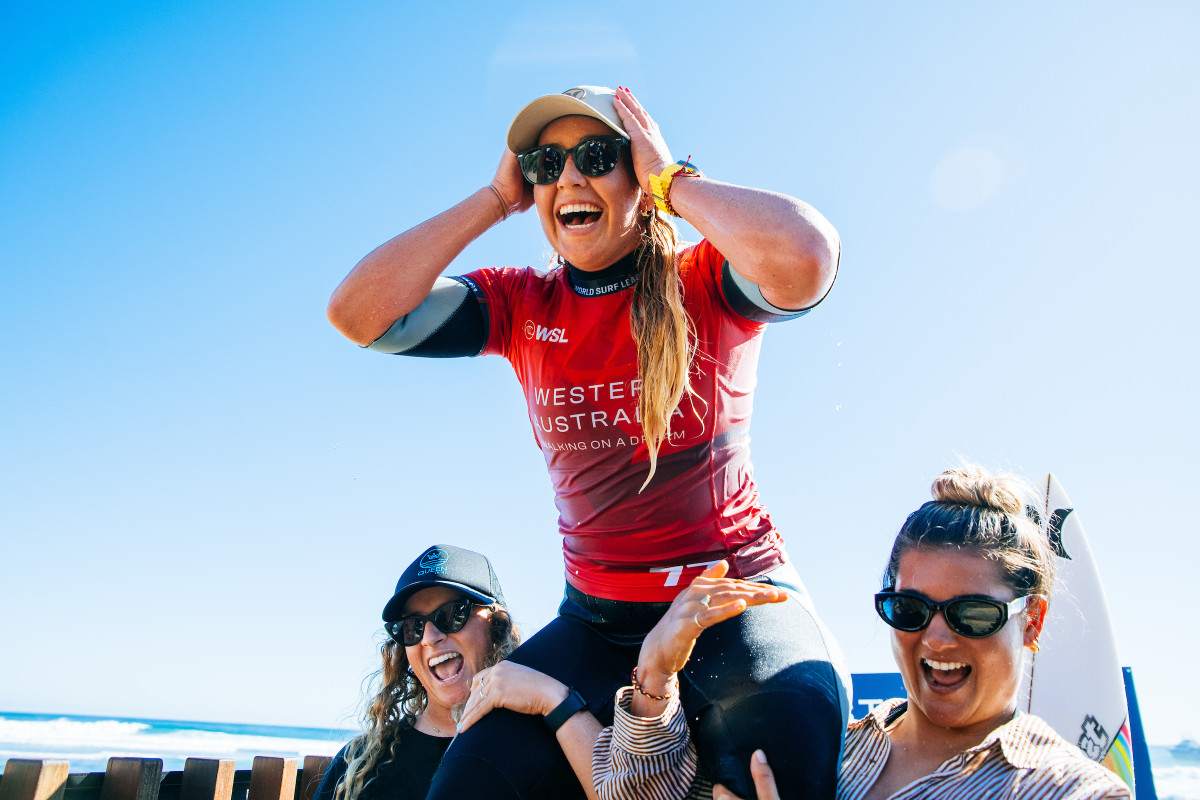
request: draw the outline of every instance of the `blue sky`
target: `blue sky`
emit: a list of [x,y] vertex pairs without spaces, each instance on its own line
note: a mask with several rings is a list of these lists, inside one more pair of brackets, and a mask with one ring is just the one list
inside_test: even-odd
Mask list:
[[[324,321],[327,296],[358,258],[380,242],[456,202],[490,181],[510,117],[529,98],[584,83],[630,86],[657,119],[678,158],[689,154],[711,177],[790,193],[814,204],[839,228],[845,248],[837,287],[815,313],[766,334],[752,437],[759,486],[820,609],[856,672],[892,669],[887,635],[869,604],[895,530],[927,496],[931,477],[963,457],[1037,478],[1055,471],[1079,510],[1107,587],[1123,663],[1133,666],[1150,742],[1200,736],[1185,710],[1199,704],[1197,625],[1187,612],[1198,553],[1195,529],[1197,219],[1200,7],[1193,3],[829,4],[610,4],[586,8],[509,5],[130,3],[8,4],[0,14],[0,522],[5,654],[0,661],[0,710],[341,726],[351,722],[361,679],[374,665],[378,614],[400,571],[427,544],[446,540],[492,556],[519,622],[532,631],[552,617],[563,579],[551,492],[511,370],[503,360],[407,361],[358,350]],[[489,231],[451,269],[546,263],[548,246],[528,214]]]

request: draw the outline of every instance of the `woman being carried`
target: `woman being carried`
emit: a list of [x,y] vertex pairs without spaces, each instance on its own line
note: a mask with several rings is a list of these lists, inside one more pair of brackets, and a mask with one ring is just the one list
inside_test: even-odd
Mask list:
[[[381,352],[425,356],[504,355],[514,366],[556,492],[568,584],[558,617],[517,652],[513,659],[576,689],[603,723],[611,722],[613,689],[627,683],[641,642],[683,587],[708,566],[727,559],[731,575],[788,587],[791,601],[752,608],[703,636],[682,675],[680,691],[704,766],[718,779],[748,792],[747,758],[758,747],[803,754],[778,775],[787,796],[832,797],[848,706],[845,676],[832,666],[839,658],[783,548],[782,538],[758,499],[749,458],[748,431],[759,346],[766,323],[800,316],[821,300],[833,283],[840,247],[835,231],[815,209],[791,197],[713,181],[673,159],[658,127],[628,90],[580,87],[532,101],[509,127],[508,149],[492,182],[455,207],[378,247],[355,267],[330,300],[329,318],[350,339]],[[485,717],[456,743],[430,789],[432,798],[464,796],[485,786],[495,796],[559,796],[574,779],[554,740],[527,718],[503,711]],[[438,277],[464,247],[493,224],[536,205],[546,236],[564,263],[546,274],[529,269],[482,269],[454,278]],[[678,246],[668,214],[681,215],[706,237],[696,245]]]

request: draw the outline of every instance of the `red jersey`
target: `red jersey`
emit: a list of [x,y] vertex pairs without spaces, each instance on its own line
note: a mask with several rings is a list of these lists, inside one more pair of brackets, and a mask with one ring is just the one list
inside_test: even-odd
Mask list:
[[531,269],[499,268],[479,270],[464,276],[485,308],[488,328],[485,352],[503,355],[511,363],[524,391],[535,440],[542,449],[556,496],[568,581],[582,592],[602,598],[629,601],[669,601],[709,564],[729,557],[732,577],[756,576],[783,563],[782,540],[758,499],[749,452],[749,427],[763,323],[736,314],[722,287],[723,256],[706,240],[683,251],[680,269],[687,309],[696,328],[697,346],[690,379],[696,397],[685,395],[672,419],[672,436],[660,446],[654,480],[638,493],[650,470],[637,407],[640,383],[630,321],[632,278],[601,292],[574,288],[565,267],[544,273]]

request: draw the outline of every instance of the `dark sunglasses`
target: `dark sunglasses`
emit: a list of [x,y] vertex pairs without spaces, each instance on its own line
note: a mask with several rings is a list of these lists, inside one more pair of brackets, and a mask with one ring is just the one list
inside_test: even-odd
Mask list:
[[966,596],[953,598],[942,602],[934,602],[920,595],[890,591],[883,591],[875,595],[875,607],[880,617],[890,626],[901,631],[914,632],[924,630],[931,622],[936,612],[941,611],[950,630],[959,635],[970,638],[983,638],[995,634],[1005,625],[1010,616],[1021,613],[1032,595],[1020,597],[1008,602],[1004,602],[981,596]]
[[541,145],[522,151],[516,155],[525,179],[535,185],[546,185],[557,181],[565,168],[567,153],[571,154],[579,171],[587,177],[599,177],[612,171],[618,162],[622,146],[629,144],[628,139],[613,135],[588,136],[571,149],[563,149],[553,145]]
[[397,621],[385,622],[385,630],[392,639],[403,646],[414,646],[422,640],[427,621],[432,622],[442,634],[452,634],[461,630],[469,620],[472,607],[477,604],[466,598],[460,598],[445,603],[426,615],[412,615],[403,617]]

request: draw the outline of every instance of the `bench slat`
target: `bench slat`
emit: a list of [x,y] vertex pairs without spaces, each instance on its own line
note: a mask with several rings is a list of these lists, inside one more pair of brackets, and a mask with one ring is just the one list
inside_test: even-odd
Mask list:
[[332,757],[324,756],[310,756],[305,756],[299,778],[295,800],[312,800],[322,780],[332,761]]
[[253,761],[250,786],[248,791],[247,800],[294,800],[298,770],[296,758],[256,756]]
[[155,758],[136,758],[114,757],[109,759],[99,800],[157,800],[163,765],[163,760]]
[[235,769],[235,761],[227,759],[186,758],[184,767],[180,792],[180,800],[230,800],[232,793]]
[[0,800],[62,800],[69,771],[69,762],[65,760],[8,759],[0,783]]

